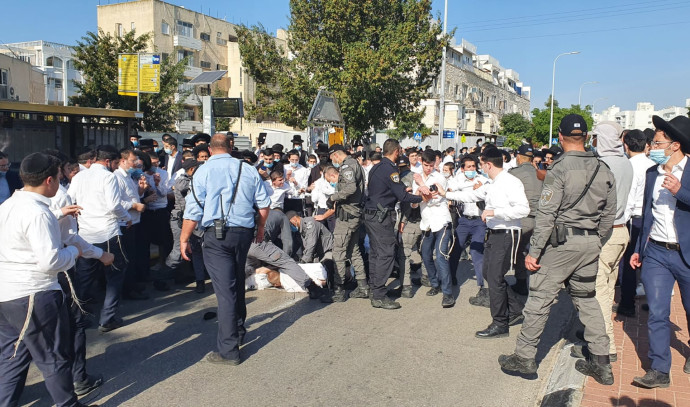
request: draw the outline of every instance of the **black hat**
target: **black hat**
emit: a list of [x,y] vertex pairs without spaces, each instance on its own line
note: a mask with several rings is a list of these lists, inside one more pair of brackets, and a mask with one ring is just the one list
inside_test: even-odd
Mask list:
[[583,117],[577,114],[569,114],[564,117],[561,121],[559,128],[559,132],[564,136],[579,136],[586,135],[587,131],[588,131],[587,124]]
[[274,153],[278,153],[282,155],[284,147],[282,144],[274,144],[271,149]]
[[668,137],[672,140],[681,144],[682,150],[685,153],[690,152],[690,118],[683,116],[678,116],[667,122],[661,117],[654,115],[652,121],[656,128],[665,132]]
[[522,144],[517,150],[517,154],[532,157],[534,156],[534,152],[532,146],[528,144]]
[[183,148],[188,147],[192,148],[194,147],[194,143],[192,139],[193,138],[184,138],[182,144],[182,146]]
[[292,138],[291,143],[296,144],[302,144],[303,142],[303,141],[300,135],[294,135],[293,140]]
[[202,141],[207,144],[209,144],[211,139],[211,136],[205,133],[197,133],[196,135],[191,138],[191,143],[195,144],[200,141]]
[[485,148],[481,155],[484,157],[489,158],[503,158],[503,154],[501,150],[495,147],[488,147],[486,148]]
[[130,134],[129,138],[134,137],[138,139],[142,138],[142,136],[138,134]]
[[33,153],[25,157],[22,161],[20,167],[20,172],[26,174],[39,174],[44,172],[54,165],[57,170],[57,165],[59,165],[59,160],[54,156],[38,152],[37,153]]
[[152,139],[140,139],[139,142],[139,147],[149,147],[153,148],[154,146],[154,140]]
[[231,150],[230,153],[231,157],[235,158],[239,160],[243,160],[244,158],[242,154],[239,150]]
[[197,160],[193,159],[190,158],[183,161],[181,165],[181,168],[185,170],[185,171],[191,168],[197,167],[200,163]]
[[255,163],[258,159],[257,155],[252,152],[249,150],[244,150],[241,152],[243,159],[248,160],[252,163]]
[[340,144],[335,144],[329,147],[328,154],[330,155],[336,152],[337,151],[347,152],[347,150]]
[[400,167],[404,166],[408,166],[410,165],[409,158],[406,156],[400,156],[397,161],[397,165]]
[[556,145],[552,145],[554,146],[551,146],[550,151],[553,153],[554,157],[555,158],[560,155],[564,152],[562,148]]
[[317,146],[316,151],[317,154],[328,154],[329,149],[328,146],[324,143],[322,143]]

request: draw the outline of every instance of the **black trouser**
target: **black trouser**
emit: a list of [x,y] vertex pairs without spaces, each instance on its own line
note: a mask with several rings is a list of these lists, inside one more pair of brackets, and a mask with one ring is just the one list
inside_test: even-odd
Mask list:
[[484,278],[489,285],[490,309],[494,324],[504,327],[508,327],[509,315],[521,314],[523,306],[512,291],[507,289],[508,285],[504,278],[510,267],[511,258],[516,248],[518,231],[502,230],[495,231],[488,229],[485,244],[483,270],[483,274]]
[[369,279],[374,299],[380,300],[384,298],[387,292],[386,286],[388,279],[392,273],[395,257],[396,240],[394,226],[394,219],[389,213],[382,222],[378,222],[378,215],[374,212],[365,211],[364,218],[364,222],[370,242],[369,265]]
[[121,238],[118,234],[106,242],[94,244],[97,247],[114,255],[114,263],[110,266],[105,267],[98,259],[88,259],[81,257],[77,259],[75,278],[73,282],[77,296],[82,301],[87,301],[91,299],[95,283],[98,276],[98,271],[102,269],[104,271],[106,282],[106,290],[104,302],[99,323],[102,326],[117,320],[117,313],[124,283],[127,264],[122,249]]
[[43,375],[45,384],[52,399],[58,407],[69,407],[77,405],[77,398],[74,392],[72,373],[72,343],[70,339],[69,313],[63,292],[59,290],[39,292],[35,294],[33,311],[30,323],[23,339],[19,344],[16,354],[13,358],[15,344],[18,339],[28,312],[29,296],[0,303],[0,406],[17,406],[26,381],[30,363],[32,359]]
[[218,330],[217,345],[220,355],[227,359],[236,359],[240,358],[239,349],[239,334],[245,332],[244,323],[247,314],[245,298],[244,271],[248,252],[254,236],[254,229],[240,228],[229,228],[225,233],[224,239],[217,239],[212,229],[205,233],[203,239],[203,252],[204,262],[211,278],[218,303]]
[[128,260],[125,270],[125,275],[123,292],[126,294],[130,293],[134,288],[137,281],[137,274],[139,270],[136,260],[137,248],[137,236],[140,223],[137,223],[128,228],[122,226],[120,227],[122,248],[126,259]]
[[[58,280],[67,300],[69,310],[70,336],[73,347],[73,355],[72,376],[74,382],[81,382],[86,380],[88,376],[86,372],[86,343],[85,332],[87,320],[82,312],[71,298],[72,293],[67,279],[63,273],[58,274]],[[66,271],[72,281],[76,280],[73,268]]]
[[165,261],[172,250],[173,246],[173,235],[170,226],[170,212],[165,208],[153,210],[147,210],[142,213],[141,220],[141,240],[137,243],[145,252],[143,254],[146,259],[150,259],[150,244],[153,243],[159,246],[159,262],[165,265]]
[[629,309],[633,309],[635,306],[635,301],[637,282],[637,271],[630,266],[630,259],[635,250],[635,245],[638,239],[642,224],[642,217],[633,217],[630,224],[628,224],[628,229],[630,232],[630,240],[623,257],[622,263],[623,262],[621,282],[621,296],[619,304],[619,307]]
[[518,279],[526,280],[531,273],[526,269],[525,262],[527,248],[535,227],[535,218],[529,216],[521,220],[522,228],[519,244],[517,246],[516,258],[514,270],[515,270],[515,278]]

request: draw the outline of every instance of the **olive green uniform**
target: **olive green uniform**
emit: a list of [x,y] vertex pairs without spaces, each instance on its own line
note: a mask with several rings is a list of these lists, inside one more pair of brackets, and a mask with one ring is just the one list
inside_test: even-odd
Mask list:
[[[585,329],[584,335],[592,355],[609,355],[609,339],[606,333],[602,311],[595,297],[595,283],[602,240],[611,230],[616,214],[615,178],[603,161],[588,191],[574,207],[566,211],[580,196],[588,183],[594,176],[598,161],[591,152],[566,152],[553,163],[547,171],[535,221],[536,225],[530,243],[529,255],[538,259],[541,267],[530,279],[530,294],[523,311],[525,318],[516,346],[516,355],[525,358],[535,358],[539,340],[547,320],[550,308],[565,282]],[[552,231],[557,230],[556,225],[561,225],[559,237],[552,236]]]

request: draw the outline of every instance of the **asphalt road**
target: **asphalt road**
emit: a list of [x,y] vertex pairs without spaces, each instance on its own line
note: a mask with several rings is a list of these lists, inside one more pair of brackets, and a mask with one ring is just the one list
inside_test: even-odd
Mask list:
[[[88,329],[88,371],[105,375],[106,384],[83,398],[82,402],[110,406],[435,406],[535,406],[540,399],[554,359],[554,349],[572,304],[563,293],[555,305],[538,353],[539,377],[533,381],[502,374],[497,362],[498,354],[512,352],[519,327],[512,327],[509,338],[482,340],[474,337],[474,332],[485,328],[490,322],[489,309],[470,306],[467,299],[477,291],[468,262],[462,262],[459,269],[460,288],[456,287],[457,303],[454,308],[442,309],[441,296],[427,297],[423,286],[412,299],[401,299],[402,309],[390,311],[372,308],[368,300],[350,299],[344,303],[322,304],[303,295],[273,290],[248,293],[248,331],[242,351],[244,362],[236,367],[211,365],[203,360],[206,353],[215,348],[217,325],[215,320],[203,321],[203,313],[215,310],[216,298],[209,289],[205,295],[196,294],[191,286],[141,302],[123,302],[126,327],[104,334]],[[23,405],[42,406],[52,405],[39,373],[33,366],[21,401]]]

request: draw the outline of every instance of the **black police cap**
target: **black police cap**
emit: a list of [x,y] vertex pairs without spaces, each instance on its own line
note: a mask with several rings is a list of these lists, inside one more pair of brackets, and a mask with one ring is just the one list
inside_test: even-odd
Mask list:
[[347,152],[347,151],[343,145],[337,144],[335,144],[329,147],[328,154],[330,155],[336,152],[337,151]]

